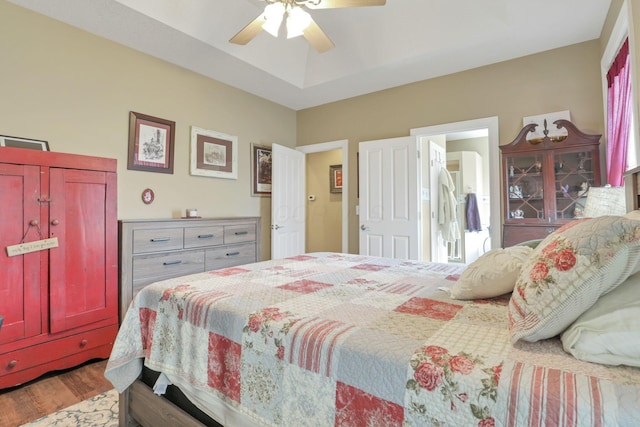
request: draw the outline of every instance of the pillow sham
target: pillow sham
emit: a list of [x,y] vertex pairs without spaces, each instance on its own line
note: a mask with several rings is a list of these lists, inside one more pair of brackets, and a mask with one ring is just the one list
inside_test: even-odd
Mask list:
[[564,349],[578,359],[586,361],[610,365],[624,365],[640,367],[640,292],[640,272],[629,277],[615,289],[599,298],[592,307],[585,312],[561,334],[561,339]]
[[640,210],[634,210],[625,214],[624,217],[635,220],[640,221]]
[[547,236],[533,252],[522,268],[509,303],[508,316],[511,341],[515,342],[520,339],[533,342],[555,336],[562,332],[585,311],[592,306],[600,296],[612,290],[632,274],[640,270],[640,222],[619,216],[604,216],[572,221]]
[[523,264],[529,257],[534,250],[528,246],[513,246],[502,249],[495,249],[486,253],[470,264],[462,273],[450,290],[451,297],[455,299],[477,299],[490,298],[512,292]]

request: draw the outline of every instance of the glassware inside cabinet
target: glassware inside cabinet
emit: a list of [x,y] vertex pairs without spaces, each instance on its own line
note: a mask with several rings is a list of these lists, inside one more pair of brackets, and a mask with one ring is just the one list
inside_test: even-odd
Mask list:
[[523,219],[527,218],[544,219],[544,208],[543,179],[542,172],[543,164],[541,155],[533,155],[531,156],[515,156],[508,159],[508,213],[510,218],[515,219]]
[[594,185],[593,159],[591,152],[583,151],[578,152],[556,153],[554,160],[556,196],[556,215],[557,219],[568,219],[579,218],[583,216],[587,195],[590,187]]

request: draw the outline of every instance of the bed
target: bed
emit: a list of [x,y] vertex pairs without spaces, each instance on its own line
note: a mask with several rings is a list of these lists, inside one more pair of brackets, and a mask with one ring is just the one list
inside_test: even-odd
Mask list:
[[[471,267],[333,253],[312,253],[169,279],[146,286],[135,296],[122,324],[105,373],[120,394],[120,425],[327,426],[494,426],[633,426],[640,425],[640,370],[635,350],[624,348],[611,360],[585,347],[578,329],[614,312],[627,301],[640,301],[640,221],[631,217],[606,217],[576,221],[557,231],[557,236],[537,247],[516,250],[525,254],[511,274],[513,292],[485,298],[481,294],[501,280],[475,281]],[[638,336],[637,316],[623,335],[611,335],[622,347]],[[187,397],[189,408],[182,410],[165,396]],[[471,297],[455,296],[461,282],[470,286]],[[508,265],[499,258],[487,258],[478,263]],[[638,306],[632,304],[624,315],[637,315]],[[561,277],[570,277],[571,287],[563,287]],[[633,174],[628,188],[633,190],[638,174]],[[544,262],[553,269],[541,273]],[[577,345],[567,350],[569,340]],[[552,296],[544,290],[554,288]]]

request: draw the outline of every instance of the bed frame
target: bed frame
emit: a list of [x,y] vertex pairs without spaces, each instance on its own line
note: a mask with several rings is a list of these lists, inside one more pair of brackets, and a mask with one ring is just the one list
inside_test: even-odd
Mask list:
[[[214,420],[205,424],[192,416],[166,398],[154,394],[151,388],[139,378],[123,393],[119,397],[119,427],[132,427],[141,425],[147,427],[172,427],[176,426],[193,427],[201,427],[209,425],[217,425]],[[627,206],[627,211],[640,209],[640,167],[628,171],[625,175],[625,182]]]

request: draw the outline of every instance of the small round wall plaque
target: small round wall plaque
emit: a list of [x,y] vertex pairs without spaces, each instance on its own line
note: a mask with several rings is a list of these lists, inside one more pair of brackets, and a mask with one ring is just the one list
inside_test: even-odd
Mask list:
[[142,200],[145,204],[151,204],[154,200],[154,191],[148,188],[143,191],[141,196]]

